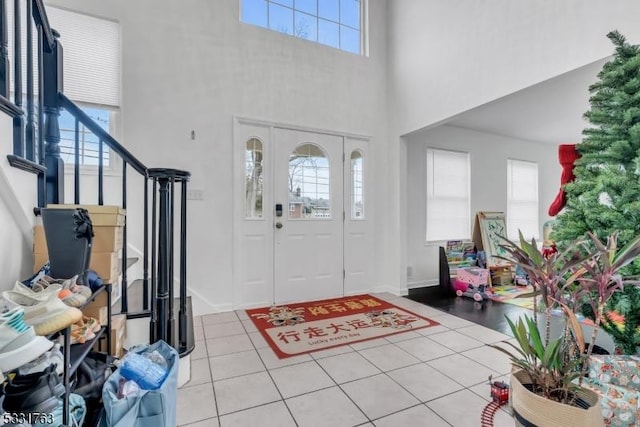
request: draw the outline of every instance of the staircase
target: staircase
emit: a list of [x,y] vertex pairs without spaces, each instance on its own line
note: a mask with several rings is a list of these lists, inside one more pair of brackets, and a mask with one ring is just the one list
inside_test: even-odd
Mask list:
[[[98,204],[103,206],[107,192],[121,193],[120,207],[128,209],[121,260],[121,296],[118,310],[132,320],[148,322],[148,342],[163,340],[176,348],[182,358],[189,355],[195,346],[191,302],[187,294],[186,259],[187,235],[187,185],[191,176],[188,171],[166,168],[149,168],[137,158],[63,93],[62,86],[63,68],[60,35],[50,26],[43,0],[26,0],[26,11],[20,10],[24,2],[17,0],[13,1],[14,33],[13,58],[9,58],[8,47],[7,0],[0,0],[0,111],[13,119],[13,153],[6,155],[10,165],[37,176],[37,204],[35,211],[49,204],[69,203],[82,204],[80,188],[87,184],[87,172],[80,172],[80,126],[98,139],[97,192]],[[60,153],[60,137],[59,115],[65,109],[75,120],[75,132],[73,184],[73,197],[65,198],[65,176],[64,163]],[[116,164],[121,165],[121,184],[114,189],[112,184],[105,185],[105,167],[103,163],[105,146],[117,157]],[[141,262],[141,273],[131,288],[127,274],[131,259],[138,255]],[[26,32],[26,56],[23,64],[21,33]],[[134,242],[130,241],[132,226],[142,236]],[[23,87],[22,69],[26,69],[26,80]],[[137,248],[135,256],[128,256],[128,251]],[[10,75],[13,69],[13,88],[10,88]],[[129,295],[130,289],[136,291],[135,297]]]

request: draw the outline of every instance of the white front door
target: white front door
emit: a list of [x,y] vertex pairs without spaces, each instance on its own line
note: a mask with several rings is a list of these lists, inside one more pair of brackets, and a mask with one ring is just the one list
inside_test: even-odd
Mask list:
[[274,136],[273,223],[274,229],[274,298],[276,303],[321,299],[342,296],[344,292],[343,221],[343,137],[323,134],[276,128]]

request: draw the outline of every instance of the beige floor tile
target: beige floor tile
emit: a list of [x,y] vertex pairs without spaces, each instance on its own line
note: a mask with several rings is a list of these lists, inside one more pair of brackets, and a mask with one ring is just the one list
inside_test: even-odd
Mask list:
[[393,427],[404,426],[408,427],[412,426],[439,427],[449,427],[449,424],[442,419],[434,412],[424,405],[418,405],[396,413],[376,420],[372,423],[377,427]]
[[244,410],[230,414],[221,416],[220,421],[221,425],[225,427],[251,427],[255,426],[266,427],[296,427],[296,424],[284,402],[280,401]]
[[335,383],[318,365],[315,361],[269,370],[275,384],[282,395],[285,399],[291,397],[333,386]]
[[342,389],[367,416],[371,419],[376,419],[397,412],[415,405],[419,403],[417,399],[387,376],[383,374],[340,385]]
[[299,426],[310,427],[347,427],[356,426],[366,422],[367,418],[349,398],[337,387],[334,387],[322,390],[287,399],[287,404],[296,421]]
[[178,424],[187,424],[211,418],[217,415],[215,398],[212,383],[205,383],[207,384],[196,385],[192,387],[184,387],[178,390],[177,397],[177,412],[176,416]]

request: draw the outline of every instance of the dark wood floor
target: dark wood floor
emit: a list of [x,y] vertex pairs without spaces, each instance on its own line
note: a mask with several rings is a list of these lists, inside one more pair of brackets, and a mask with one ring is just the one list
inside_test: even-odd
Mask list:
[[[440,287],[434,286],[409,290],[408,298],[489,328],[508,335],[513,336],[507,322],[506,317],[515,322],[522,314],[533,315],[531,310],[510,304],[505,304],[492,301],[476,302],[470,298],[456,296],[442,291]],[[597,334],[596,345],[612,353],[614,344],[610,336],[602,332]],[[552,336],[556,337],[561,335],[564,330],[564,321],[561,317],[552,316],[550,325]],[[593,330],[592,326],[582,325],[585,336],[590,337]],[[542,327],[545,318],[544,314],[538,314],[538,326]]]
[[505,317],[506,316],[515,321],[522,314],[527,314],[531,315],[531,310],[513,305],[490,301],[486,301],[479,303],[470,298],[453,296],[442,291],[440,287],[435,286],[409,290],[408,298],[415,301],[420,302],[459,317],[509,335],[512,335]]

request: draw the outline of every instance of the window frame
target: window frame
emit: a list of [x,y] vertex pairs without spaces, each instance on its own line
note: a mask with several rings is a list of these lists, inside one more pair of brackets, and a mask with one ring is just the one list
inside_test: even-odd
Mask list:
[[[119,140],[121,123],[121,113],[118,108],[73,101],[81,108],[92,108],[104,110],[109,112],[109,128],[108,132],[114,139]],[[104,142],[104,146],[109,149],[108,155],[109,165],[103,165],[103,173],[108,176],[120,176],[122,173],[122,159],[114,153],[112,149]],[[81,174],[96,174],[99,168],[99,165],[86,164],[81,163],[79,168]],[[73,174],[75,170],[75,163],[72,161],[65,161],[63,157],[66,176],[67,175]],[[60,126],[61,142],[62,140],[62,133],[67,130]],[[75,129],[70,129],[71,133],[75,132]]]
[[[365,157],[362,149],[358,148],[353,148],[349,154],[350,190],[350,197],[349,204],[350,214],[349,216],[350,220],[358,221],[362,221],[366,219],[365,181]],[[354,160],[358,160],[359,158],[361,166],[360,169],[360,199],[362,206],[362,216],[355,216],[356,211],[355,206],[356,202],[355,199],[355,181],[353,165]],[[356,159],[352,158],[355,153],[359,155]]]
[[[297,218],[289,216],[286,220],[299,221],[313,221],[332,220],[337,213],[334,213],[334,204],[332,201],[332,191],[331,173],[332,163],[328,151],[321,145],[314,142],[304,142],[297,145],[289,154],[288,169],[287,173],[288,183],[288,203],[291,203],[291,196],[294,190],[295,177],[302,178],[301,187],[301,195],[296,197],[309,197],[303,187],[308,184],[312,184],[316,187],[315,196],[315,202],[325,199],[317,196],[320,194],[326,194],[328,203],[327,215],[317,216],[315,215],[321,211],[315,211],[312,216],[305,217],[305,204],[302,205],[302,217]],[[316,149],[322,155],[317,155],[313,156],[309,155],[298,157],[304,159],[292,169],[291,162],[293,154],[308,146]],[[306,162],[316,158],[325,159],[326,163],[326,167],[313,165],[307,169],[315,170],[315,181],[304,181],[309,176],[305,174],[305,170]],[[319,183],[318,170],[326,170],[326,183]],[[326,186],[326,192],[318,192],[317,186]],[[302,166],[301,170],[297,170],[298,166]]]
[[[424,157],[425,173],[424,179],[425,189],[425,243],[428,245],[438,244],[448,240],[467,240],[471,238],[471,154],[466,151],[446,149],[435,147],[425,147]],[[429,172],[430,168],[429,163],[429,152],[435,153],[439,152],[454,153],[466,156],[466,164],[465,166],[467,178],[466,186],[467,192],[465,203],[466,219],[466,230],[459,235],[443,237],[438,236],[430,236],[429,229],[430,231],[429,210],[430,202],[439,198],[430,195],[430,177]],[[456,199],[464,200],[463,196]]]
[[[267,8],[265,19],[267,25],[263,25],[243,20],[243,8],[246,0],[239,0],[239,22],[243,24],[261,28],[273,32],[282,34],[319,45],[360,56],[369,56],[368,31],[368,0],[359,0],[360,5],[359,16],[359,28],[356,28],[343,22],[340,17],[340,3],[338,3],[338,20],[336,21],[325,17],[321,17],[317,6],[315,15],[305,10],[296,8],[295,0],[292,2],[292,6],[288,6],[277,0],[264,0]],[[316,35],[315,40],[304,37],[270,27],[269,16],[269,4],[284,8],[291,10],[292,20],[293,25],[291,32],[295,34],[296,20],[296,13],[307,15],[316,19]],[[338,25],[338,46],[320,42],[319,37],[320,30],[319,29],[320,20]],[[358,31],[359,35],[359,50],[357,53],[342,47],[340,32],[342,26],[348,29]],[[320,0],[315,3],[318,5]]]
[[[264,203],[265,197],[265,169],[268,167],[265,161],[266,148],[266,142],[261,137],[255,136],[250,136],[243,142],[244,164],[243,162],[244,168],[243,202],[244,220],[251,221],[264,221],[265,219]],[[261,198],[262,209],[259,216],[247,216],[247,197],[246,199],[247,192],[247,153],[251,150],[248,150],[247,145],[249,142],[255,140],[259,142],[261,147],[262,157],[260,164],[262,170],[261,194],[260,192]],[[253,165],[255,169],[255,162]]]

